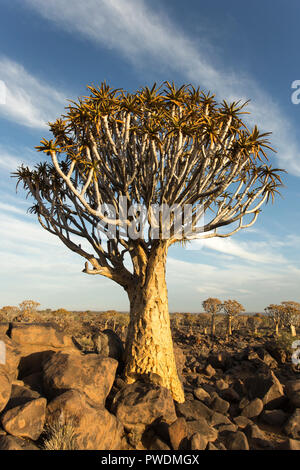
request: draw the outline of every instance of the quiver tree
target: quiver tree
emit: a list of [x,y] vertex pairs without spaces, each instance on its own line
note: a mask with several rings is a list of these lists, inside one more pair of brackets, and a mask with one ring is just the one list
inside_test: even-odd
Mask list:
[[222,308],[222,303],[219,299],[215,298],[209,298],[205,300],[204,300],[202,304],[204,310],[211,315],[211,336],[215,336],[216,319],[216,315],[219,313]]
[[275,327],[275,335],[278,336],[279,334],[279,329],[283,321],[283,305],[274,304],[270,304],[269,306],[264,309],[266,313],[272,320]]
[[36,313],[37,309],[40,305],[40,303],[33,300],[23,300],[19,305],[19,307],[22,313],[26,314],[27,313]]
[[227,333],[228,335],[232,335],[232,318],[240,313],[245,311],[244,307],[237,301],[235,300],[226,300],[222,305],[222,307],[227,317]]
[[263,322],[263,320],[262,316],[258,313],[255,314],[251,316],[249,316],[247,321],[249,328],[254,332],[252,333],[257,334],[259,325]]
[[19,305],[20,310],[20,314],[15,317],[15,321],[26,322],[31,322],[35,320],[36,320],[37,309],[40,305],[40,303],[33,300],[23,300]]
[[[181,403],[184,399],[183,390],[177,374],[171,338],[165,270],[168,247],[176,242],[195,238],[226,237],[254,223],[264,203],[273,198],[281,183],[278,169],[273,169],[266,163],[269,146],[265,134],[260,134],[256,126],[250,131],[241,120],[242,110],[246,103],[216,103],[213,96],[207,95],[191,86],[176,87],[166,82],[164,88],[146,87],[133,93],[112,89],[103,82],[99,88],[89,86],[90,95],[70,104],[62,117],[49,124],[53,139],[43,139],[37,149],[49,157],[32,169],[21,165],[16,174],[18,180],[36,201],[30,212],[34,212],[43,228],[60,239],[69,249],[86,259],[83,272],[90,275],[101,275],[113,280],[126,290],[130,303],[130,321],[126,344],[125,378],[132,383],[141,375],[153,372],[161,377],[163,385],[172,391],[173,397]],[[184,221],[173,214],[178,209],[187,208]],[[175,208],[168,218],[163,212],[163,208]],[[207,218],[200,228],[199,223],[204,214]]]
[[3,306],[0,312],[4,317],[4,321],[9,321],[9,322],[13,321],[20,312],[20,311],[19,307],[15,306]]
[[296,336],[296,325],[298,324],[300,317],[300,303],[292,301],[283,301],[281,303],[283,307],[282,314],[282,318],[283,324],[289,328],[292,336]]

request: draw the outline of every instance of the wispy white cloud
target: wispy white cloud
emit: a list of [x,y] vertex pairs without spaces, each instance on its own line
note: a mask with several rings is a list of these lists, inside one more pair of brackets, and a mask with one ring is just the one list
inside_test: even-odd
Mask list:
[[[214,63],[207,55],[207,40],[204,47],[199,43],[195,43],[178,25],[171,22],[161,9],[158,14],[151,9],[151,3],[143,0],[82,0],[74,0],[70,2],[66,0],[25,0],[28,5],[32,7],[46,18],[55,22],[61,27],[69,31],[78,33],[94,42],[114,49],[121,52],[135,64],[145,63],[151,59],[161,63],[165,68],[182,74],[189,80],[217,93],[220,98],[226,98],[230,100],[251,98],[249,109],[253,114],[248,120],[249,124],[258,123],[262,130],[273,132],[272,143],[278,152],[279,163],[290,172],[296,175],[300,176],[300,145],[295,136],[297,131],[284,113],[276,101],[256,83],[255,79],[249,76],[241,76],[238,70],[226,69],[222,66],[217,64],[218,58],[214,55]],[[213,50],[213,46],[208,49]]]
[[176,259],[169,257],[167,263],[167,277],[169,288],[169,302],[171,311],[202,311],[202,301],[209,297],[218,297],[222,300],[230,298],[236,298],[249,310],[263,311],[265,307],[271,303],[278,303],[287,298],[300,301],[295,296],[299,290],[300,276],[300,269],[292,264],[281,264],[269,266],[244,262],[236,263],[225,262],[220,264],[219,260],[214,264],[193,263]]
[[66,98],[65,94],[57,90],[48,84],[40,80],[30,73],[20,64],[5,57],[0,57],[0,79],[5,83],[6,91],[6,96],[5,103],[0,104],[0,116],[17,123],[32,128],[47,128],[46,123],[56,118],[57,114],[62,112],[64,108]]
[[[20,215],[24,215],[24,210],[20,208],[10,204],[0,202],[0,213],[1,215],[1,211],[7,212],[11,214],[11,213],[15,213]],[[0,218],[1,220],[1,216],[0,214]]]
[[[87,276],[82,274],[83,262],[82,258],[67,250],[59,240],[42,229],[33,216],[24,217],[26,210],[15,206],[15,199],[0,203],[0,253],[2,276],[0,288],[1,304],[12,304],[29,297],[40,301],[43,306],[73,308],[117,308],[124,310],[128,308],[128,300],[123,290],[114,283],[99,276]],[[201,311],[201,303],[206,297],[215,296],[225,299],[233,297],[238,299],[249,309],[263,309],[266,304],[290,298],[296,300],[295,296],[300,282],[300,267],[290,253],[284,263],[280,253],[281,245],[277,245],[274,238],[274,248],[268,248],[262,242],[251,245],[248,250],[246,244],[240,241],[218,246],[214,243],[213,248],[217,253],[225,254],[227,258],[211,257],[210,264],[191,262],[175,259],[170,252],[167,264],[167,278],[171,311]],[[287,241],[289,247],[293,243],[292,239]],[[251,255],[251,251],[255,251],[257,256]]]
[[21,160],[17,157],[16,156],[11,154],[11,153],[1,146],[0,147],[0,167],[3,169],[8,170],[12,170],[16,169],[21,163]]
[[0,306],[7,305],[15,305],[27,298],[32,298],[40,302],[43,308],[57,308],[62,307],[72,309],[103,309],[116,308],[122,310],[126,309],[128,304],[125,294],[116,284],[100,276],[88,276],[82,273],[83,265],[83,259],[66,249],[56,237],[51,235],[41,228],[34,218],[23,219],[25,212],[10,204],[0,203],[0,255],[1,263]]
[[192,250],[203,249],[213,250],[224,254],[228,256],[232,256],[246,260],[250,262],[263,264],[286,263],[287,261],[283,255],[276,250],[275,246],[278,247],[278,243],[284,243],[278,240],[270,241],[248,241],[246,242],[234,240],[233,238],[212,238],[210,239],[196,240],[192,242],[190,248],[188,245],[187,248]]
[[19,148],[19,149],[6,146],[0,144],[0,167],[2,170],[9,171],[16,170],[17,167],[23,163],[32,163],[34,160],[35,153],[32,149],[28,148]]

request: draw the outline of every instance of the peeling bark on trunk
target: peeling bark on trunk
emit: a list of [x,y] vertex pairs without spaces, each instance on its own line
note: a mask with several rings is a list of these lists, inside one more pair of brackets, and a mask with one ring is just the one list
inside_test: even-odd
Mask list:
[[144,283],[138,282],[134,285],[129,286],[128,291],[130,303],[130,320],[125,350],[125,377],[128,383],[132,383],[138,379],[140,375],[154,373],[161,377],[161,385],[167,388],[171,391],[174,400],[180,403],[184,402],[184,395],[183,388],[178,376],[173,349],[173,343],[171,333],[167,291],[165,276],[166,253],[162,250],[158,250],[153,257],[149,259]]

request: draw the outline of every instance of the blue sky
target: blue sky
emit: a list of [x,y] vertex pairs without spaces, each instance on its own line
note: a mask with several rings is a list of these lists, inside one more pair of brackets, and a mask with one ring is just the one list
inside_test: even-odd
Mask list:
[[291,104],[292,82],[300,79],[299,36],[299,22],[300,6],[298,0],[291,0],[287,3],[280,0],[227,1],[177,0],[24,0],[0,0],[0,80],[6,84],[6,104],[0,104],[0,216],[1,262],[0,305],[15,305],[27,298],[38,300],[43,308],[98,309],[128,310],[128,300],[122,288],[100,276],[87,276],[82,273],[83,260],[66,249],[59,240],[44,231],[32,215],[25,214],[29,203],[21,192],[15,193],[15,182],[9,175],[21,161],[32,165],[43,157],[33,150],[42,137],[48,137],[46,122],[62,114],[67,100],[86,94],[86,84],[98,84],[105,80],[112,86],[134,91],[142,86],[169,80],[178,84],[189,83],[214,92],[219,99],[251,99],[249,124],[257,123],[262,130],[273,132],[271,140],[278,153],[272,157],[272,166],[284,168],[289,172],[284,177],[285,187],[274,205],[266,205],[255,225],[228,239],[211,239],[186,249],[175,247],[169,251],[167,271],[170,311],[199,311],[203,300],[209,296],[238,299],[249,311],[262,311],[268,304],[288,300],[300,301],[300,142],[299,127],[300,105]]

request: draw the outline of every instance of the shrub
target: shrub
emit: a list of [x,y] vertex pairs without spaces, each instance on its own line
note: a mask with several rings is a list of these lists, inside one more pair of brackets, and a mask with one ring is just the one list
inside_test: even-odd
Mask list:
[[42,445],[42,450],[78,450],[76,439],[76,431],[75,423],[71,420],[66,420],[65,421],[63,417],[59,417],[46,425],[44,433],[45,433]]

